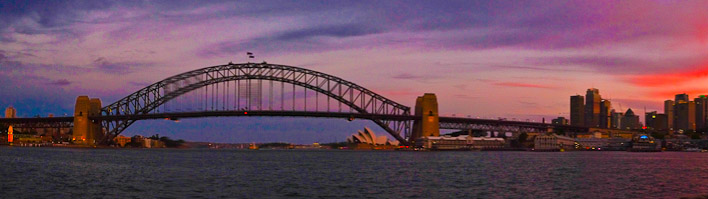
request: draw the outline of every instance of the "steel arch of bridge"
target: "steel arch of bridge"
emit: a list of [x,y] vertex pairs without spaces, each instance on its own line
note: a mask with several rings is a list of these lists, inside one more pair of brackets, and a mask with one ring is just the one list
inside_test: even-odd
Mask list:
[[[102,115],[106,117],[132,115],[144,115],[156,111],[160,106],[173,99],[191,91],[207,86],[224,82],[240,80],[267,80],[291,84],[323,94],[345,105],[360,114],[391,115],[410,116],[410,108],[386,98],[356,84],[331,75],[307,69],[291,66],[262,63],[252,63],[234,64],[230,63],[225,65],[212,66],[187,72],[170,77],[139,90],[101,109]],[[410,121],[378,119],[370,119],[402,143],[407,143],[406,137],[410,135]],[[101,123],[106,131],[106,141],[115,137],[136,121],[136,119],[126,119],[122,120],[102,120]]]

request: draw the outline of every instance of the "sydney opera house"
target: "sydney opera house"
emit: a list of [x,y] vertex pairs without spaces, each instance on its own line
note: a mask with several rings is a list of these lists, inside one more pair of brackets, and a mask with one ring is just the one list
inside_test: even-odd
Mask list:
[[356,133],[347,138],[347,142],[355,149],[389,149],[396,148],[400,143],[396,140],[389,140],[385,135],[377,136],[372,130],[365,126],[364,132],[360,130]]

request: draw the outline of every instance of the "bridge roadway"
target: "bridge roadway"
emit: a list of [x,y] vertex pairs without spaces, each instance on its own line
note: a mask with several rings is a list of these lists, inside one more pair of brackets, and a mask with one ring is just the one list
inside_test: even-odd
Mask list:
[[[138,115],[109,115],[89,117],[89,119],[97,121],[136,120],[146,120],[163,119],[176,120],[186,118],[213,117],[250,116],[291,117],[337,118],[348,119],[360,119],[371,120],[380,119],[400,121],[412,121],[419,120],[421,116],[409,115],[367,114],[357,113],[322,112],[302,111],[234,111],[208,111],[188,112],[166,113],[154,113]],[[475,129],[481,125],[492,126],[486,129],[503,126],[511,126],[521,128],[537,129],[562,128],[568,131],[577,132],[586,132],[589,128],[563,125],[556,125],[545,123],[514,121],[482,119],[457,117],[439,117],[440,129]],[[33,118],[0,118],[0,123],[9,124],[57,123],[71,123],[75,119],[72,117],[37,117]]]

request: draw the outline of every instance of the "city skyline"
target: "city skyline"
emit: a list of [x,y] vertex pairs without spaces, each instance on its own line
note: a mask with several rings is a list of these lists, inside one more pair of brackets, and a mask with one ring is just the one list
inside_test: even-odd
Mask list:
[[[663,101],[684,92],[693,97],[708,93],[704,87],[708,60],[708,15],[699,8],[708,6],[705,2],[670,1],[616,2],[608,1],[532,2],[527,5],[516,2],[449,2],[439,3],[417,2],[342,2],[323,5],[312,2],[294,3],[274,2],[211,2],[203,5],[162,3],[112,3],[93,1],[89,2],[51,2],[40,5],[29,2],[3,2],[0,18],[0,88],[0,106],[15,106],[20,117],[72,114],[75,96],[89,95],[110,103],[149,84],[178,73],[213,65],[249,61],[243,54],[247,51],[255,52],[255,61],[299,66],[342,77],[409,106],[414,106],[415,97],[427,92],[435,92],[441,101],[440,114],[489,118],[498,117],[549,121],[558,116],[569,118],[567,97],[591,87],[602,90],[603,97],[626,109],[631,108],[643,118],[643,109],[663,112]],[[300,122],[321,123],[300,119],[265,119],[259,120],[230,118],[210,125],[217,126],[230,122],[258,126],[273,123],[295,126]],[[150,122],[146,122],[134,131],[153,131]],[[352,132],[330,127],[342,131],[342,138]]]

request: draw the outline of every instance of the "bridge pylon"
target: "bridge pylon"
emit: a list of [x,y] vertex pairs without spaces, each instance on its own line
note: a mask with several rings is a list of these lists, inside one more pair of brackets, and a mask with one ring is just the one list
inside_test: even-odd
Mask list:
[[89,117],[97,116],[101,116],[101,100],[97,98],[90,99],[88,96],[78,96],[76,102],[75,106],[74,119],[74,125],[73,129],[72,142],[76,144],[92,145],[96,144],[102,140],[104,135],[102,128],[101,122],[95,121],[91,121]]
[[426,93],[422,96],[419,96],[416,100],[415,115],[421,119],[414,121],[412,136],[408,140],[412,143],[418,138],[426,136],[440,136],[440,129],[438,107],[437,99],[435,93]]

